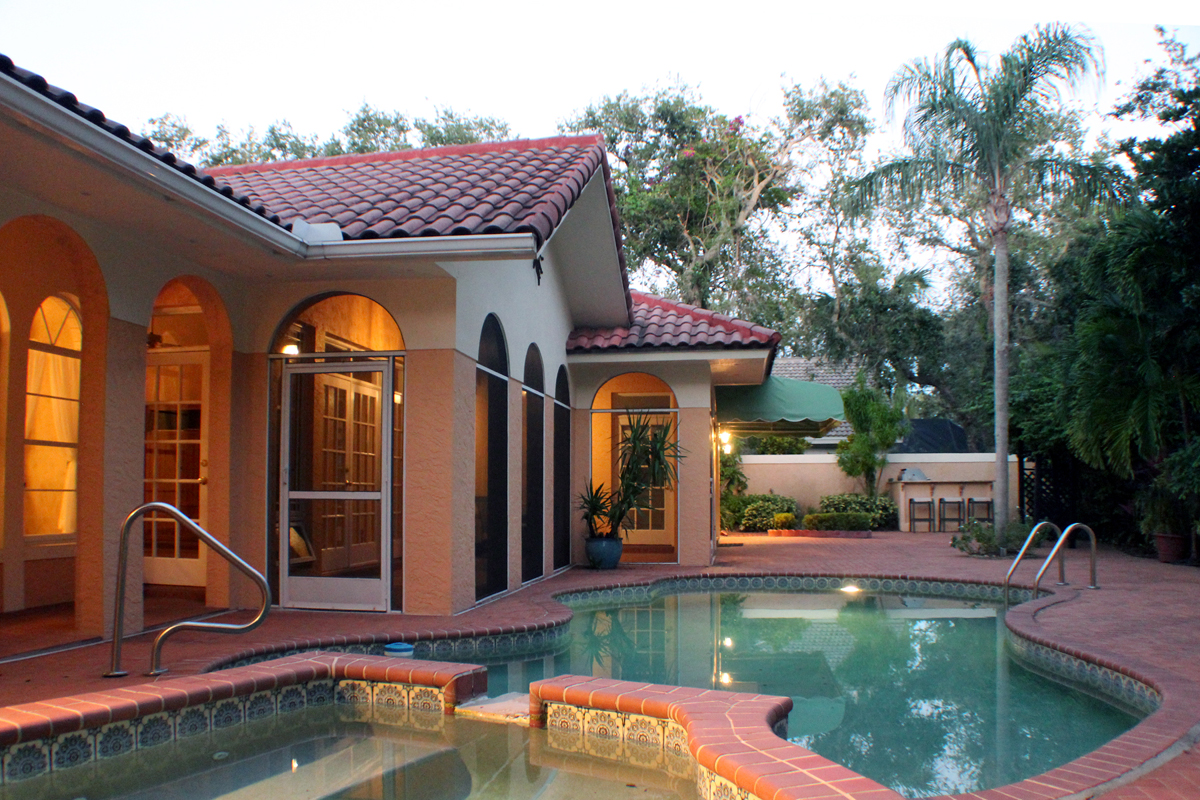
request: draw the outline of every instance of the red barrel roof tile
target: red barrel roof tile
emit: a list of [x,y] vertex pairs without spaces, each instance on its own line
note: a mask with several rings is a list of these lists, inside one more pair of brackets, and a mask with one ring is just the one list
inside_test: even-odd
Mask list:
[[574,353],[654,348],[693,349],[726,348],[775,348],[781,339],[781,334],[764,327],[684,303],[633,291],[632,326],[616,328],[580,328],[573,331],[568,339],[567,350]]

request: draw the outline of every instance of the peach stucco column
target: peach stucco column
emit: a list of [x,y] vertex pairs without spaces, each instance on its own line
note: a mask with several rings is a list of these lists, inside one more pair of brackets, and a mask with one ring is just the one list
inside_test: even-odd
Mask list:
[[708,408],[682,408],[679,412],[679,442],[686,456],[679,462],[678,495],[680,499],[678,519],[678,552],[680,565],[705,566],[712,564],[711,534],[712,512],[710,476],[712,453],[710,414]]
[[470,607],[475,602],[474,531],[475,362],[457,351],[447,350],[410,350],[406,355],[405,515],[404,524],[405,612],[413,614],[452,614]]
[[[223,434],[219,425],[219,412],[211,415],[209,462],[218,470],[209,472],[211,498],[212,484],[222,478],[219,464],[214,457],[215,440],[228,438],[219,446],[225,446],[229,455],[227,474],[228,510],[224,518],[228,527],[228,543],[232,550],[274,582],[279,577],[270,575],[267,555],[268,537],[276,535],[274,530],[268,530],[267,521],[273,517],[272,509],[268,509],[269,481],[277,480],[277,476],[268,474],[269,397],[270,385],[267,354],[232,352],[227,418],[228,429]],[[259,589],[249,580],[219,556],[210,556],[207,603],[219,602],[223,584],[226,589],[229,606],[237,608],[257,608],[260,600]],[[214,406],[223,401],[210,388],[210,400]],[[210,513],[222,513],[217,506],[210,505]],[[214,569],[219,576],[214,580]]]
[[524,483],[522,477],[523,462],[524,422],[521,381],[510,377],[508,381],[508,530],[508,579],[507,586],[509,590],[520,588],[522,580],[522,523]]
[[[76,618],[79,634],[112,636],[120,530],[128,513],[143,502],[143,476],[146,328],[142,325],[110,318],[108,326],[103,433],[103,482],[80,481],[78,489],[79,521],[76,566]],[[124,625],[126,634],[143,629],[142,554],[142,531],[139,525],[131,532],[128,559]],[[88,440],[81,436],[80,467],[90,460]],[[88,509],[103,509],[102,513],[81,513]],[[89,415],[84,413],[80,421],[82,430]],[[83,397],[88,397],[87,385],[83,387]]]

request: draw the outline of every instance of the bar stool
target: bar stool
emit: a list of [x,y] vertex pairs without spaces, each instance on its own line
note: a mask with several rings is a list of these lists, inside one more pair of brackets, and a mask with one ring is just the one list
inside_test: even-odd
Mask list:
[[994,520],[993,515],[993,501],[990,499],[970,498],[967,502],[967,519],[973,520],[988,524],[992,524]]
[[938,531],[948,532],[947,523],[954,523],[958,531],[965,520],[964,513],[964,503],[962,499],[957,500],[942,498],[938,500]]
[[912,533],[916,531],[916,524],[923,523],[927,525],[927,531],[932,532],[934,529],[934,504],[932,500],[924,501],[909,498],[908,515],[909,529]]

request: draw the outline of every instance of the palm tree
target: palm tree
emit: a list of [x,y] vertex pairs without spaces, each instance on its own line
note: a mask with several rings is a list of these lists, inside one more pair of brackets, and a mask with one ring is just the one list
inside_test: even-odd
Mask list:
[[995,64],[983,63],[972,42],[956,39],[938,60],[916,59],[895,74],[885,90],[889,114],[899,99],[910,103],[903,134],[914,155],[886,162],[853,184],[851,206],[859,211],[889,199],[911,202],[928,199],[985,197],[983,214],[991,239],[994,258],[993,303],[996,479],[994,499],[996,530],[1003,530],[1007,523],[1008,498],[1009,256],[1008,235],[1013,226],[1013,202],[1022,198],[1069,201],[1084,205],[1121,202],[1126,194],[1126,180],[1118,167],[1073,159],[1055,150],[1052,132],[1060,87],[1074,88],[1089,75],[1102,73],[1102,57],[1089,35],[1055,23],[1022,36]]

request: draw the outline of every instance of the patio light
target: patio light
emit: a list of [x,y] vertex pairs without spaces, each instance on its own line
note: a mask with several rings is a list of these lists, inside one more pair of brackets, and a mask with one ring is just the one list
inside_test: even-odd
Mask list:
[[720,675],[720,683],[724,685],[729,685],[732,681],[730,674],[726,672],[722,672]]

